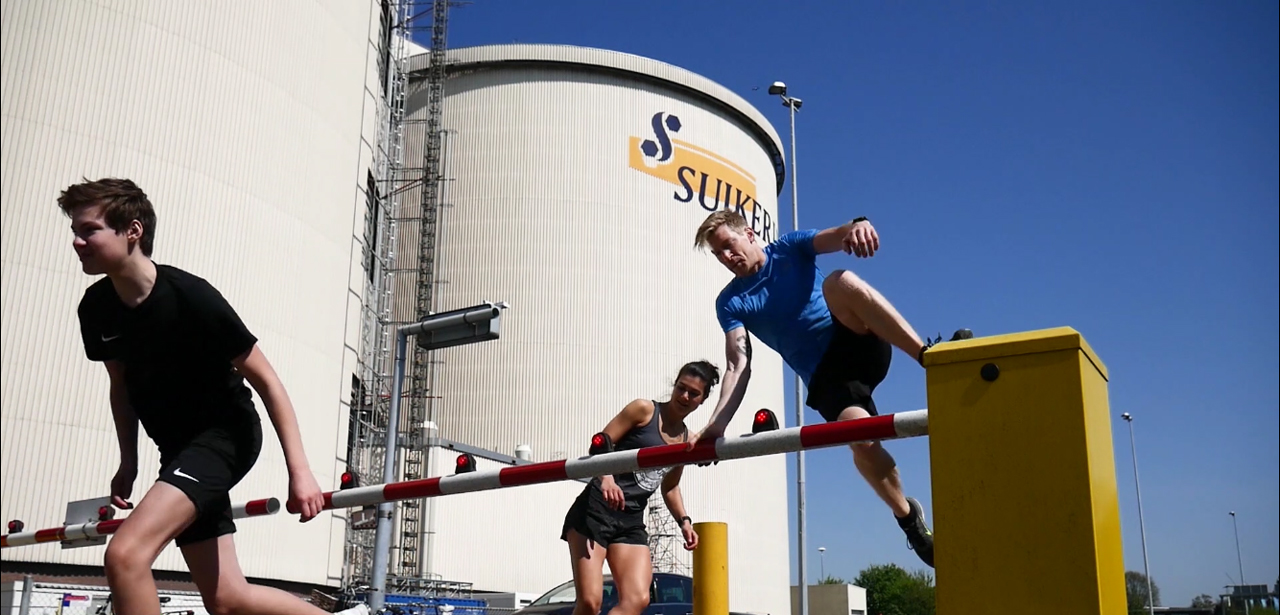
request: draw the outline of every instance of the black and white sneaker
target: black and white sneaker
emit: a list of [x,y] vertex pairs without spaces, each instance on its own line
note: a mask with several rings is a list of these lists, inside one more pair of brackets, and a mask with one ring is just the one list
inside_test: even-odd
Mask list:
[[916,499],[909,497],[906,498],[910,508],[909,516],[897,520],[907,537],[910,548],[915,551],[922,561],[930,567],[934,567],[933,546],[933,538],[932,533],[925,520],[922,507]]
[[[940,335],[931,340],[927,336],[924,340],[924,344],[917,357],[918,362],[923,366],[923,357],[926,352],[935,345],[943,340]],[[974,338],[973,332],[969,329],[958,329],[953,334],[949,341],[956,341]]]

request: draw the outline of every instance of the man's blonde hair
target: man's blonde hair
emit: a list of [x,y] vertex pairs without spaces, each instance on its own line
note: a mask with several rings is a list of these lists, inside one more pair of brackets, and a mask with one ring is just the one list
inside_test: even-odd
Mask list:
[[710,214],[698,228],[695,237],[695,248],[708,248],[709,236],[721,226],[726,226],[738,232],[744,232],[748,228],[745,218],[734,210],[726,209],[721,209]]

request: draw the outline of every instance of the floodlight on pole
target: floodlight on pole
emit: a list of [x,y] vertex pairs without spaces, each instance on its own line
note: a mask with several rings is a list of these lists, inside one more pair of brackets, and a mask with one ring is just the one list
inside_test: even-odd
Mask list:
[[[1239,582],[1242,592],[1246,592],[1241,553],[1238,535],[1238,528],[1235,511],[1229,511],[1233,524],[1237,554],[1239,573]],[[1249,615],[1250,609],[1247,593],[1244,602],[1246,615]]]
[[[806,542],[805,538],[807,523],[805,511],[806,498],[805,489],[805,452],[799,450],[796,454],[797,488],[797,546],[799,598],[799,615],[808,615],[807,568]],[[795,115],[802,105],[802,100],[788,96],[786,83],[777,80],[768,89],[769,95],[778,96],[789,110],[790,120],[792,209],[793,230],[798,231],[798,199]],[[795,407],[795,423],[797,427],[804,425],[802,392],[805,385],[798,373],[794,375]]]

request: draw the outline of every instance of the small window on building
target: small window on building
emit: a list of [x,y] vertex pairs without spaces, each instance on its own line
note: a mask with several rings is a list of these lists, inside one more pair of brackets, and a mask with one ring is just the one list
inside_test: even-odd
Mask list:
[[381,28],[379,44],[380,46],[378,60],[379,80],[384,98],[387,94],[387,77],[391,60],[392,34],[394,27],[392,8],[390,0],[381,0]]
[[356,374],[352,374],[351,382],[348,435],[346,448],[348,464],[356,456],[359,444],[364,436],[365,426],[370,424],[372,420],[372,401],[363,382]]
[[364,234],[364,245],[363,264],[368,282],[373,285],[377,274],[379,240],[378,233],[381,221],[380,195],[377,182],[370,171],[367,178],[366,199],[366,214]]

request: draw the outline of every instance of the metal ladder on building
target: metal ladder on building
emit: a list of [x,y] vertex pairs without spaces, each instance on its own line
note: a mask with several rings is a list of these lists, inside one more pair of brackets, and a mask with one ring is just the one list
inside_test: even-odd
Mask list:
[[[364,237],[365,290],[362,302],[360,347],[357,351],[359,370],[358,382],[353,382],[352,402],[354,418],[351,422],[351,448],[348,452],[348,467],[365,481],[382,475],[384,454],[383,444],[387,421],[391,390],[392,352],[395,331],[396,267],[401,192],[397,188],[404,158],[404,109],[409,76],[409,33],[404,29],[415,9],[412,1],[382,0],[379,48],[383,51],[378,60],[382,93],[373,163],[366,189],[368,207]],[[347,525],[343,586],[367,584],[372,577],[373,537],[370,532]]]
[[[425,120],[423,164],[420,170],[417,275],[414,319],[421,320],[432,314],[435,292],[436,249],[442,188],[442,130],[443,98],[446,75],[445,71],[448,11],[453,2],[449,0],[433,0],[431,4],[430,43],[428,60],[423,81],[427,100],[427,112]],[[409,400],[405,431],[416,434],[428,418],[434,370],[431,354],[414,344]],[[423,518],[425,503],[421,500],[410,500],[401,504],[401,576],[416,577],[422,575],[422,556],[425,549]],[[425,477],[429,449],[419,443],[404,449],[404,480],[414,480]]]

